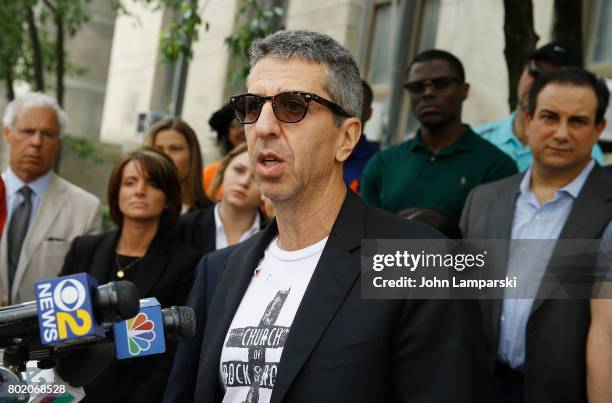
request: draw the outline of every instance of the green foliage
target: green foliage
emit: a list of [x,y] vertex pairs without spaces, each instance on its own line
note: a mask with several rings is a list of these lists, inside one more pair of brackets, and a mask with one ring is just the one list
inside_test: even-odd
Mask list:
[[[150,6],[152,10],[158,10],[164,7],[177,13],[181,18],[180,22],[171,22],[162,29],[160,37],[159,47],[163,62],[171,64],[176,63],[180,56],[184,57],[188,60],[192,58],[191,43],[198,39],[198,28],[202,24],[202,20],[198,13],[197,6],[197,0],[134,0],[142,4]],[[112,6],[121,15],[126,15],[133,16],[125,5],[123,0],[112,0]]]
[[[72,38],[90,18],[86,7],[92,0],[3,0],[0,9],[0,79],[6,79],[9,73],[14,80],[22,80],[28,82],[34,87],[34,69],[36,63],[41,63],[44,70],[50,73],[56,72],[58,68],[58,46],[63,51],[63,41],[57,41],[58,22],[61,22],[64,34]],[[41,46],[41,56],[38,60],[34,55],[30,32],[27,25],[26,14],[28,8],[34,9],[35,25]],[[64,52],[64,74],[79,75],[85,72],[85,68],[70,61],[68,55]]]
[[283,10],[279,7],[266,7],[262,5],[256,0],[240,0],[240,4],[239,11],[236,17],[235,31],[233,35],[228,36],[225,41],[233,57],[240,67],[229,72],[229,81],[234,85],[242,81],[248,76],[249,70],[249,53],[250,47],[253,41],[258,38],[262,38],[274,32],[276,29],[274,22],[277,18],[283,15]]
[[94,143],[86,138],[80,137],[76,137],[69,134],[62,134],[62,140],[66,146],[70,147],[80,158],[85,160],[90,159],[96,164],[100,164],[105,161],[102,156],[98,152]]
[[115,226],[110,216],[110,209],[108,205],[106,204],[102,204],[101,207],[102,217],[103,231],[107,231],[113,229]]
[[171,6],[177,9],[183,20],[179,23],[170,23],[162,30],[160,40],[160,51],[164,62],[172,64],[176,62],[182,54],[188,60],[192,58],[191,43],[198,39],[198,28],[202,21],[197,12],[197,3],[189,0],[179,1],[181,0],[166,0],[165,3],[172,4]]

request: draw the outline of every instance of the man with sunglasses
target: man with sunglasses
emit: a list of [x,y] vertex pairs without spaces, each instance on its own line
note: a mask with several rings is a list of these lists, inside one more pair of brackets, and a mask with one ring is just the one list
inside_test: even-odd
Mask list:
[[[572,48],[559,43],[553,42],[541,47],[534,52],[524,67],[517,86],[517,103],[516,110],[503,120],[484,124],[474,128],[475,132],[498,147],[515,161],[520,172],[526,172],[533,160],[531,151],[527,144],[525,124],[526,107],[529,91],[535,79],[545,71],[565,66],[582,67],[582,59],[578,52]],[[600,147],[597,143],[592,149],[592,157],[600,165],[604,164],[604,156]]]
[[246,93],[231,97],[238,119],[244,123],[251,168],[263,194],[271,200],[278,214],[266,229],[239,245],[227,260],[213,299],[206,309],[207,317],[193,401],[204,402],[249,403],[286,402],[298,403],[443,402],[480,402],[484,339],[477,325],[479,312],[472,301],[364,299],[361,295],[361,244],[363,239],[415,238],[420,240],[442,237],[430,227],[401,219],[365,205],[343,182],[343,164],[361,137],[362,85],[357,65],[348,51],[327,35],[303,31],[280,31],[251,45],[251,67]]
[[401,144],[389,148],[375,155],[367,164],[364,172],[361,195],[370,204],[394,213],[408,208],[419,207],[436,209],[458,221],[465,199],[472,188],[479,184],[494,181],[517,173],[516,166],[509,157],[474,133],[461,119],[462,106],[468,95],[469,85],[465,81],[465,74],[462,64],[454,55],[442,50],[431,49],[421,53],[414,58],[407,71],[407,81],[405,86],[409,93],[413,111],[421,125],[415,137]]

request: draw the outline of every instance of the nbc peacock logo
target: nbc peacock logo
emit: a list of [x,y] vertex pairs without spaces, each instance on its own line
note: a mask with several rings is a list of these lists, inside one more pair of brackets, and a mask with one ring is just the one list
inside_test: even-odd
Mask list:
[[152,342],[156,339],[154,322],[149,319],[146,313],[141,312],[133,318],[126,321],[129,354],[133,355],[137,355],[150,349]]

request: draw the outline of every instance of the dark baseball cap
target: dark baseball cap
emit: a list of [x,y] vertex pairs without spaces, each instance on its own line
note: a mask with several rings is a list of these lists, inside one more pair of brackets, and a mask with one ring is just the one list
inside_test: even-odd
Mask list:
[[531,55],[530,60],[541,58],[551,60],[559,65],[559,67],[568,66],[578,67],[583,68],[582,56],[573,48],[557,42],[552,42],[538,49]]

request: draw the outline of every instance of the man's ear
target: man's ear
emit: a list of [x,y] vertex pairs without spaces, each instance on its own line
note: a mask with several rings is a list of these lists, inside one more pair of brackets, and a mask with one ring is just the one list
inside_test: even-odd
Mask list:
[[526,133],[529,126],[533,120],[533,116],[527,111],[524,112],[525,132],[526,130]]
[[9,144],[9,140],[8,138],[10,133],[10,129],[8,127],[4,127],[3,130],[3,138],[5,143],[8,144]]
[[336,149],[336,160],[340,162],[346,161],[356,146],[361,135],[362,124],[360,119],[353,117],[345,120],[341,126],[341,131]]
[[607,125],[607,121],[604,117],[602,120],[602,121],[596,124],[596,130],[598,134],[598,138],[599,138],[605,129]]
[[468,98],[470,86],[469,83],[465,82],[467,83],[463,83],[462,94],[463,101],[464,101]]

